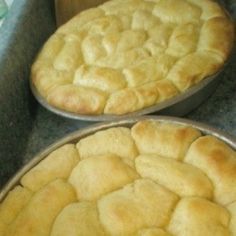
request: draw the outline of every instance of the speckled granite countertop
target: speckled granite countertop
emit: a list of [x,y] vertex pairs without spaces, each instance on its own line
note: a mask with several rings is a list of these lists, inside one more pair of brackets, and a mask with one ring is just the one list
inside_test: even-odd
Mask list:
[[[16,0],[13,4],[0,30],[0,135],[0,186],[2,186],[18,169],[38,152],[66,134],[91,124],[88,122],[77,121],[65,119],[54,114],[46,110],[37,103],[30,92],[28,82],[30,67],[37,52],[43,43],[55,29],[55,25],[53,12],[53,1],[43,0]],[[236,81],[235,77],[236,73],[236,52],[234,52],[232,59],[222,76],[221,82],[209,99],[192,112],[184,117],[205,123],[225,131],[236,137]],[[231,4],[230,12],[236,16],[233,6],[230,1],[226,1]]]

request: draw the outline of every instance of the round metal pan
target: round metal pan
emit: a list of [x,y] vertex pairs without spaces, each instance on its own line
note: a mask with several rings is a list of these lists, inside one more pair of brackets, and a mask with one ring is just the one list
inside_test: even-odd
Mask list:
[[236,138],[224,132],[208,126],[204,124],[197,122],[181,118],[170,117],[166,116],[142,116],[144,117],[139,117],[109,122],[100,123],[95,125],[92,125],[84,129],[79,130],[70,134],[56,142],[44,150],[44,151],[37,155],[27,164],[20,170],[16,173],[14,177],[7,183],[0,193],[0,203],[5,198],[9,191],[11,191],[16,185],[20,184],[20,180],[23,175],[36,165],[49,154],[56,149],[65,144],[70,143],[76,143],[81,139],[93,134],[98,131],[113,127],[123,126],[124,127],[130,127],[137,122],[146,119],[150,119],[162,122],[178,124],[186,125],[190,126],[199,130],[204,134],[208,134],[216,137],[228,144],[232,148],[236,151]]
[[30,87],[33,94],[37,101],[44,107],[48,110],[60,116],[76,120],[97,121],[109,121],[123,119],[127,119],[139,116],[150,114],[166,115],[175,116],[183,116],[193,110],[209,97],[216,88],[221,78],[220,74],[224,71],[222,70],[217,73],[213,75],[206,78],[198,84],[190,88],[181,94],[175,96],[169,99],[159,103],[143,109],[133,112],[122,115],[109,115],[105,114],[97,115],[83,115],[65,111],[61,109],[54,107],[47,102],[46,99],[41,96],[34,85],[30,79]]
[[[193,110],[208,98],[215,90],[217,86],[220,81],[221,76],[220,75],[230,60],[231,57],[235,48],[234,46],[232,47],[231,54],[228,59],[223,66],[223,68],[216,73],[212,75],[207,77],[200,82],[196,85],[190,88],[184,92],[169,99],[159,103],[134,112],[129,113],[122,115],[109,115],[105,114],[97,115],[85,115],[69,112],[55,107],[49,104],[39,93],[32,82],[30,79],[30,87],[33,94],[38,102],[44,107],[48,110],[60,116],[76,120],[93,121],[110,121],[122,119],[127,119],[139,116],[150,114],[164,115],[177,116],[183,116]],[[218,3],[223,6],[223,7],[233,22],[233,19],[230,13],[226,10],[228,5],[223,0],[218,0]],[[100,1],[96,3],[95,1],[92,6],[96,6],[105,1]],[[84,9],[84,6],[83,9],[78,8],[78,12]],[[80,8],[84,4],[80,4]]]

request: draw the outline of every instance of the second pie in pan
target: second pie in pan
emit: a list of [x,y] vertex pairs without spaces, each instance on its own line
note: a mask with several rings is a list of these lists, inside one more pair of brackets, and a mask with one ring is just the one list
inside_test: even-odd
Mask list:
[[83,11],[57,30],[44,45],[33,66],[31,80],[39,94],[51,105],[62,110],[78,114],[96,115],[101,114],[118,115],[127,114],[157,104],[185,91],[205,78],[219,71],[227,59],[232,49],[234,37],[233,24],[224,9],[216,2],[209,0],[115,0],[111,0],[95,8]]
[[[159,121],[154,119],[146,119],[138,122],[130,121],[117,124],[111,124],[106,127],[98,125],[95,131],[86,132],[82,138],[71,135],[71,142],[66,138],[61,146],[44,156],[38,164],[31,167],[11,190],[0,205],[0,235],[9,236],[15,235],[20,236],[44,235],[57,236],[121,236],[236,236],[236,151],[225,142],[215,136],[202,133],[197,129],[185,123],[176,123],[170,120]],[[236,141],[232,144],[236,148]]]

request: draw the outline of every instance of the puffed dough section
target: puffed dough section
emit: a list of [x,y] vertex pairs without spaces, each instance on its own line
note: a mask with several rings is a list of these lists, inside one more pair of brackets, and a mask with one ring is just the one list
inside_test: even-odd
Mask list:
[[228,58],[233,46],[234,36],[234,27],[229,17],[219,4],[211,0],[128,0],[124,1],[116,0],[111,0],[95,8],[83,11],[57,30],[44,45],[32,67],[31,81],[41,96],[51,105],[63,110],[79,114],[127,114],[157,104],[185,91],[205,78],[219,71]]
[[225,143],[217,138],[209,135],[204,135],[198,130],[192,127],[175,123],[147,119],[136,123],[131,127],[113,127],[97,131],[81,139],[77,143],[63,145],[51,153],[23,176],[20,182],[6,197],[0,205],[0,236],[26,236],[31,235],[50,236],[88,236],[92,235],[111,236],[212,236],[236,236],[236,152]]

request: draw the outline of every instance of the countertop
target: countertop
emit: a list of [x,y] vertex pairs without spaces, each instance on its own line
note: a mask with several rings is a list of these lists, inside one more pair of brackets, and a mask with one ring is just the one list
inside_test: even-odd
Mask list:
[[[55,24],[53,12],[53,4],[47,0],[33,0],[29,1],[25,0],[19,0],[14,2],[0,30],[0,111],[0,186],[2,186],[23,164],[27,162],[37,153],[58,139],[71,132],[89,125],[92,123],[66,119],[53,114],[42,107],[35,101],[30,91],[28,82],[30,67],[37,52],[43,43],[55,29]],[[199,121],[225,131],[236,137],[236,81],[235,77],[236,73],[236,51],[234,51],[230,62],[227,66],[222,74],[221,82],[213,94],[203,103],[196,109],[184,117],[194,120]],[[229,11],[235,16],[234,7],[229,0],[227,2]]]
[[[5,0],[5,2],[7,6],[8,9],[11,7],[13,0]],[[6,17],[4,17],[0,19],[0,28],[2,24],[5,18]]]

